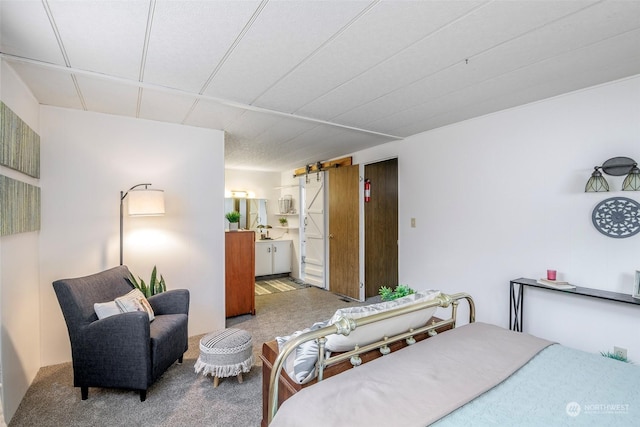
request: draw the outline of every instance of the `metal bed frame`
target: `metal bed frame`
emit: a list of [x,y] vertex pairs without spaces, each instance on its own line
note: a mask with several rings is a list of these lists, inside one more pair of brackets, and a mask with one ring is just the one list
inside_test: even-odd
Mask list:
[[[302,343],[312,340],[317,340],[319,345],[317,366],[318,372],[318,381],[322,380],[325,367],[341,362],[348,359],[354,367],[362,363],[360,354],[377,348],[384,355],[391,351],[388,345],[404,339],[409,346],[415,343],[414,335],[426,333],[430,336],[437,335],[436,329],[445,326],[455,327],[457,318],[457,307],[460,300],[465,299],[469,306],[469,323],[475,322],[475,305],[471,296],[466,293],[450,294],[441,294],[431,301],[407,305],[380,313],[356,319],[341,316],[335,323],[320,329],[304,333],[288,341],[279,353],[273,365],[270,376],[269,391],[269,411],[268,424],[270,424],[278,409],[278,385],[283,365],[288,356]],[[375,342],[361,347],[357,345],[353,350],[326,357],[325,350],[326,336],[334,334],[348,335],[358,327],[432,307],[446,308],[451,307],[451,315],[448,319],[437,322],[433,320],[430,324],[389,337],[385,337]]]

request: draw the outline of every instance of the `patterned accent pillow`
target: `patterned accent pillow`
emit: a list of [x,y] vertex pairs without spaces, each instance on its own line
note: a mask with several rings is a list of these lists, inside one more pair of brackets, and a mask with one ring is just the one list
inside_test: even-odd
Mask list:
[[[381,321],[357,328],[348,335],[332,334],[327,337],[326,346],[327,350],[341,352],[353,350],[356,345],[363,346],[381,339],[385,336],[391,336],[426,325],[430,318],[435,314],[437,306]],[[439,290],[429,290],[418,292],[395,300],[369,305],[338,309],[330,321],[331,325],[341,317],[346,317],[356,319],[391,310],[406,305],[430,301],[441,295]]]
[[[289,355],[285,361],[284,366],[285,371],[289,376],[293,380],[300,384],[304,384],[314,379],[317,375],[316,363],[318,359],[319,346],[317,340],[312,340],[301,344]],[[301,331],[295,331],[291,336],[276,337],[279,349],[281,351],[286,342],[300,335],[300,334],[319,329],[328,325],[328,321],[316,322],[312,326]]]
[[122,313],[122,312],[114,300],[109,302],[101,303],[94,303],[94,309],[99,319],[103,319],[110,316]]
[[115,302],[122,312],[126,312],[143,311],[147,313],[149,317],[149,322],[153,321],[155,317],[153,310],[151,306],[145,297],[139,289],[134,289],[125,295],[115,299]]

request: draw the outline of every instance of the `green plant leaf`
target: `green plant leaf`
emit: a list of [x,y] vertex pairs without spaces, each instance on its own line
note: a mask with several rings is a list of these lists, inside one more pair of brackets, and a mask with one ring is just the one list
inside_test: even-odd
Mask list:
[[394,291],[390,287],[384,286],[380,286],[379,293],[383,301],[389,301],[409,295],[415,293],[415,291],[407,285],[397,285]]
[[159,281],[158,278],[157,267],[154,265],[148,285],[142,278],[138,277],[139,281],[130,273],[130,280],[133,286],[141,291],[145,297],[149,297],[166,291],[166,284],[163,276],[161,274]]

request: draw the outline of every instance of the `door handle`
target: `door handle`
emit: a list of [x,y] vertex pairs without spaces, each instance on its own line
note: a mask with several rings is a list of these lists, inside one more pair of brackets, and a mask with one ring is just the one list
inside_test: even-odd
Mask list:
[[274,253],[277,252],[277,248],[275,245],[273,248]]
[[334,237],[334,236],[331,232],[329,235],[330,240],[331,239],[335,238]]
[[267,249],[268,254],[269,253],[271,252],[271,248],[269,246]]

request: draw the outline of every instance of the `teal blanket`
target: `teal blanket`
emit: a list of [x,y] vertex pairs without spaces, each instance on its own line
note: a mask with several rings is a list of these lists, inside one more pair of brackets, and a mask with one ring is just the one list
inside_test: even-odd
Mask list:
[[464,426],[634,426],[640,425],[640,367],[604,357],[555,344],[544,349],[528,363],[500,384],[432,425],[437,427]]

